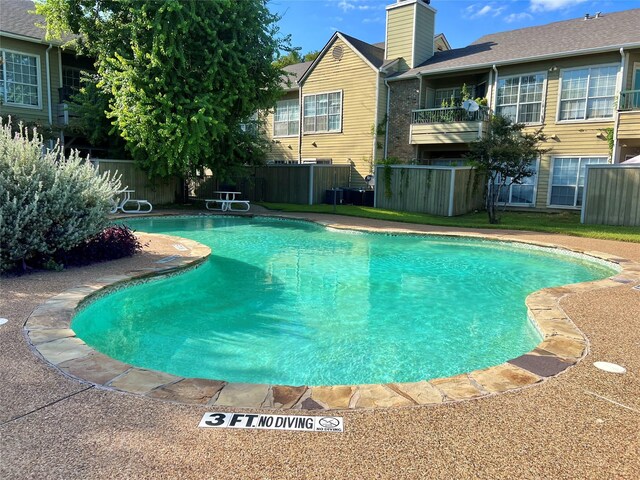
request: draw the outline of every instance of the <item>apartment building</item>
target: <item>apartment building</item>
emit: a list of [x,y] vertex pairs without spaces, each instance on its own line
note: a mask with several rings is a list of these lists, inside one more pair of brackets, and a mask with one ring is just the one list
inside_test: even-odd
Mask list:
[[[58,41],[45,40],[45,30],[37,25],[44,25],[44,18],[32,13],[35,7],[33,2],[25,0],[1,0],[0,33],[0,116],[5,117],[11,116],[15,120],[38,124],[51,129],[61,140],[65,141],[63,130],[70,122],[70,112],[64,103],[80,85],[81,70],[93,70],[92,62],[87,58],[78,56],[72,51],[62,48],[62,44],[69,39]],[[69,134],[66,139],[67,146],[71,146],[82,137]]]
[[[551,150],[540,159],[532,159],[537,173],[520,185],[513,185],[500,199],[513,208],[580,209],[585,165],[592,163],[618,163],[640,153],[640,29],[640,9],[588,15],[582,18],[487,35],[463,48],[450,49],[443,35],[434,35],[437,10],[426,0],[398,0],[386,8],[387,22],[385,43],[368,44],[340,32],[334,34],[314,63],[290,66],[291,77],[287,93],[270,117],[266,132],[272,143],[270,160],[302,162],[328,159],[340,163],[349,162],[355,167],[355,184],[371,171],[371,164],[390,156],[404,163],[432,165],[463,165],[470,143],[483,136],[491,114],[501,114],[527,126],[527,130],[541,129],[548,138],[545,147]],[[461,108],[464,96],[478,101],[472,110]]]

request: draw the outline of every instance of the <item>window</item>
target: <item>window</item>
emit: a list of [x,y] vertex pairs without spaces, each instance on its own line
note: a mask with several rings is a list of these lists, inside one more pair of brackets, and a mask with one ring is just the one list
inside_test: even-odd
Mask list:
[[304,122],[303,124],[305,133],[324,132],[337,132],[341,131],[342,92],[333,92],[322,94],[304,96],[304,105],[303,112]]
[[461,89],[462,88],[456,87],[452,88],[440,89],[435,90],[434,108],[441,108],[444,101],[448,104],[459,104],[462,98]]
[[0,97],[4,103],[22,106],[35,107],[40,107],[39,73],[39,59],[35,56],[1,50],[0,55]]
[[286,100],[277,102],[274,117],[274,136],[293,136],[298,135],[299,129],[299,109],[298,100]]
[[561,206],[579,207],[582,203],[582,197],[584,185],[585,167],[588,164],[601,164],[608,163],[607,157],[572,157],[570,158],[554,158],[552,167],[551,180],[550,205]]
[[70,67],[63,67],[63,79],[62,86],[66,88],[70,88],[76,90],[80,89],[81,77],[81,70],[76,68]]
[[[515,183],[501,189],[498,200],[499,204],[533,206],[535,203],[535,192],[537,181],[538,161],[532,161],[530,165],[534,171],[533,175],[522,179],[520,184],[515,184]],[[507,184],[511,183],[511,178],[507,178]],[[500,182],[499,176],[496,180]]]
[[606,66],[563,71],[562,76],[559,112],[558,121],[596,119],[613,117],[616,84],[618,67],[614,66]]
[[258,126],[259,120],[258,115],[259,114],[255,113],[243,122],[239,124],[240,130],[244,132],[249,133],[253,135],[258,135]]
[[545,74],[540,73],[515,77],[501,78],[498,81],[496,108],[496,113],[511,119],[514,123],[538,123],[542,122],[542,103],[545,79]]

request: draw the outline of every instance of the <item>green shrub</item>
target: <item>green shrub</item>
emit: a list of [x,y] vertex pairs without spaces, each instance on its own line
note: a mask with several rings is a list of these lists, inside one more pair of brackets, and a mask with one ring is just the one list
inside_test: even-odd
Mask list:
[[0,135],[0,273],[19,267],[26,269],[31,258],[50,255],[59,250],[68,250],[100,232],[107,226],[111,199],[121,185],[119,177],[111,178],[108,173],[99,176],[91,163],[80,158],[76,151],[67,158],[58,144],[52,149],[45,149],[42,137],[34,130],[32,136],[21,126],[13,136],[10,121],[5,124],[0,117],[1,130]]

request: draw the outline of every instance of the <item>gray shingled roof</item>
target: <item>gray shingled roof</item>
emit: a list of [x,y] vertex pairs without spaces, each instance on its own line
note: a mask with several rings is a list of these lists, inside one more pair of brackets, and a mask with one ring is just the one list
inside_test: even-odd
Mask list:
[[50,40],[45,39],[46,33],[46,29],[36,26],[36,24],[43,25],[46,23],[43,16],[34,14],[29,12],[35,10],[35,5],[33,1],[27,0],[0,0],[0,34],[5,33],[18,35],[32,39],[37,42],[56,45],[65,44],[78,37],[71,35],[65,35],[62,39]]
[[604,14],[599,18],[592,18],[588,21],[581,18],[532,27],[486,35],[466,47],[437,53],[430,59],[415,68],[395,77],[397,79],[446,70],[458,70],[471,68],[475,66],[481,67],[532,60],[537,57],[575,55],[581,51],[590,50],[614,51],[625,45],[640,46],[640,8],[618,12]]
[[376,68],[380,68],[384,62],[384,55],[385,51],[384,46],[380,47],[365,42],[343,33],[339,32],[348,42]]
[[44,40],[45,34],[45,29],[35,26],[35,23],[44,24],[43,16],[27,13],[35,9],[34,2],[26,0],[0,0],[0,31],[32,38],[36,40]]
[[283,68],[288,74],[281,84],[282,88],[286,90],[294,90],[298,88],[297,82],[302,76],[313,62],[309,61],[290,65]]

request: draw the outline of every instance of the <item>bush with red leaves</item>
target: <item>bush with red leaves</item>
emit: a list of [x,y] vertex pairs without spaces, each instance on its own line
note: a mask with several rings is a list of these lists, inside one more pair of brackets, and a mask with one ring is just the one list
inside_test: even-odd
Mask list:
[[142,246],[132,230],[124,225],[115,225],[106,228],[93,237],[68,250],[59,250],[48,256],[39,256],[30,263],[38,267],[53,270],[60,270],[69,266],[80,266],[132,256],[141,250]]

